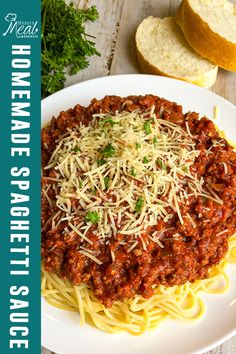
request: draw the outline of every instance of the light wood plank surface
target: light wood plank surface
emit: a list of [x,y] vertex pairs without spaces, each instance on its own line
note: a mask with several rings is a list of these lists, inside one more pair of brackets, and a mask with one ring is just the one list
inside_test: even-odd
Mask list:
[[[88,33],[95,36],[96,46],[102,57],[93,57],[90,61],[90,66],[76,75],[67,78],[66,86],[82,81],[112,74],[138,73],[140,72],[136,61],[136,57],[134,41],[135,30],[140,22],[149,15],[162,17],[173,15],[181,0],[74,0],[80,8],[95,5],[96,5],[99,13],[99,19],[94,23],[89,23],[86,27]],[[211,90],[232,102],[236,105],[236,73],[229,72],[220,69],[216,82]],[[216,348],[204,354],[236,354],[236,336]],[[53,354],[52,352],[42,347],[42,354]],[[235,3],[236,0],[230,0]],[[78,354],[82,354],[78,350]]]

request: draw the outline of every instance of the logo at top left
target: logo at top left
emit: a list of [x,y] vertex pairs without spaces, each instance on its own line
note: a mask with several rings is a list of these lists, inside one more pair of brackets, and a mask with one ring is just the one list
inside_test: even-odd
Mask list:
[[8,24],[6,31],[2,34],[4,37],[12,34],[16,36],[16,38],[38,38],[38,22],[36,21],[22,21],[17,19],[17,14],[15,13],[9,13],[5,16],[5,20]]

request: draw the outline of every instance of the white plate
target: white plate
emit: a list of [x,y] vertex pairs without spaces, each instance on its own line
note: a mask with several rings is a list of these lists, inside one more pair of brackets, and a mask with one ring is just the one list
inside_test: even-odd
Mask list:
[[[183,354],[202,353],[221,343],[236,333],[236,303],[229,305],[236,297],[236,267],[231,265],[228,269],[231,286],[230,291],[223,295],[212,295],[202,294],[207,306],[207,313],[203,319],[194,323],[185,323],[175,320],[164,321],[156,331],[149,332],[137,338],[125,333],[113,335],[104,333],[87,325],[81,328],[79,324],[79,315],[57,309],[49,305],[42,298],[42,345],[59,354],[145,354],[168,354],[172,352],[176,354]],[[92,98],[101,98],[107,95],[116,95],[125,96],[151,93],[183,105],[184,111],[190,110],[198,112],[209,117],[213,117],[214,106],[219,106],[219,117],[215,121],[218,126],[224,130],[229,139],[236,142],[236,107],[221,97],[205,89],[180,81],[162,77],[147,75],[119,75],[100,78],[80,83],[69,87],[43,100],[42,105],[42,125],[50,120],[52,115],[57,116],[60,112],[77,104],[88,105]]]

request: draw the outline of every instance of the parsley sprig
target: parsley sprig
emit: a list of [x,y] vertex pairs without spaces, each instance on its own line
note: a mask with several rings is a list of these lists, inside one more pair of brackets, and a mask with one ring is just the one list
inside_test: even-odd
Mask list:
[[98,166],[101,166],[105,164],[106,162],[106,160],[104,159],[98,159],[97,162]]
[[166,170],[167,168],[163,161],[161,159],[157,159],[156,161],[158,165],[161,169]]
[[76,153],[78,152],[81,152],[80,148],[76,147],[71,150]]
[[95,48],[95,43],[87,38],[93,36],[86,35],[84,24],[86,20],[94,21],[99,17],[95,5],[85,10],[76,8],[73,4],[66,5],[64,0],[41,0],[42,29],[41,34],[41,50],[42,72],[42,93],[44,97],[63,88],[65,80],[65,69],[69,66],[69,74],[72,75],[76,73],[80,70],[86,68],[89,64],[87,57],[95,55],[100,55]]
[[151,134],[152,131],[151,126],[151,122],[150,121],[146,121],[143,126],[144,130],[147,135]]
[[136,203],[135,208],[135,212],[138,213],[141,211],[143,204],[143,198],[141,197],[139,197]]
[[130,173],[134,178],[137,174],[137,173],[134,168],[132,168]]
[[96,212],[90,211],[86,214],[85,219],[86,222],[91,222],[93,224],[97,223],[100,219],[100,217],[98,213]]
[[101,150],[102,155],[106,158],[108,158],[114,156],[114,155],[116,151],[116,150],[112,145],[110,142],[105,148]]
[[101,128],[105,128],[103,127],[109,124],[112,128],[115,124],[116,125],[120,123],[114,121],[112,118],[113,117],[108,117],[106,118],[102,119],[99,121],[99,125]]
[[104,181],[105,189],[106,191],[109,187],[110,182],[110,178],[107,176],[103,178],[105,179],[103,179]]
[[148,156],[144,156],[142,161],[145,165],[146,164],[150,161],[149,160],[147,157]]

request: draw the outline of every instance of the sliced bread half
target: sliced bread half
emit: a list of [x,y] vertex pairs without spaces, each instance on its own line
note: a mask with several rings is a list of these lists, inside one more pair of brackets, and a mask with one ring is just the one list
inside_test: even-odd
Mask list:
[[193,83],[205,87],[209,87],[215,83],[218,67],[209,61],[203,58],[199,55],[189,46],[176,22],[174,17],[167,17],[163,19],[159,18],[149,17],[144,19],[137,29],[136,38],[137,59],[142,72],[152,74],[157,74],[175,78]]
[[235,5],[227,0],[183,0],[176,14],[176,19],[182,30],[188,42],[194,50],[204,57],[210,60],[219,66],[227,70],[236,71],[236,5]]

